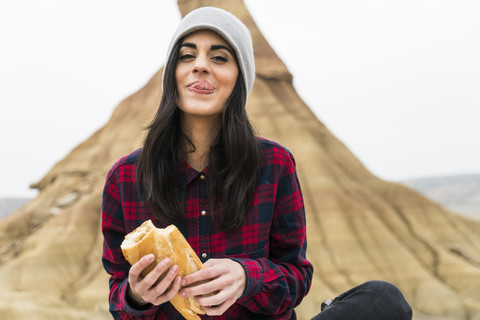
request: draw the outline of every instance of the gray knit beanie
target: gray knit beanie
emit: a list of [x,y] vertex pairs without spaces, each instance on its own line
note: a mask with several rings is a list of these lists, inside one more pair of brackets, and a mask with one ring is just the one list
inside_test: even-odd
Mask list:
[[171,41],[167,54],[167,62],[173,53],[172,50],[176,43],[183,37],[195,31],[206,29],[216,32],[226,40],[234,50],[236,55],[240,70],[242,73],[247,92],[247,98],[253,86],[255,75],[255,66],[252,41],[251,35],[248,29],[240,20],[230,13],[222,9],[211,7],[203,7],[192,11],[184,17],[177,29]]

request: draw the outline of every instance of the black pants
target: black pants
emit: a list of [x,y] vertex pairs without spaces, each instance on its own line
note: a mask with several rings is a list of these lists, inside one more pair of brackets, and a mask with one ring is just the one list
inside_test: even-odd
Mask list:
[[412,320],[412,310],[400,291],[397,287],[390,283],[382,281],[370,281],[349,290],[336,297],[330,305],[311,320],[405,320]]

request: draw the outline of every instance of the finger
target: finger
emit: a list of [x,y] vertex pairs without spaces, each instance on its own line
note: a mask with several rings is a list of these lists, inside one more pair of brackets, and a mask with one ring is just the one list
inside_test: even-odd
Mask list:
[[208,260],[204,263],[205,268],[206,267],[210,267],[215,265],[219,263],[225,259],[210,259]]
[[199,283],[195,285],[188,287],[183,288],[179,293],[182,297],[189,297],[194,296],[209,295],[213,293],[217,294],[216,293],[221,290],[224,289],[223,281],[218,279],[209,280],[205,282]]
[[195,283],[203,281],[212,279],[218,277],[220,274],[219,270],[214,266],[206,268],[205,268],[185,276],[182,279],[182,286],[188,286]]
[[164,303],[173,299],[180,289],[181,287],[181,278],[180,276],[176,276],[172,283],[171,282],[172,285],[170,289],[159,296],[156,299],[153,303],[158,305]]
[[232,290],[228,288],[224,288],[226,289],[216,290],[207,294],[205,294],[195,295],[195,298],[200,305],[205,306],[216,306],[220,305],[229,299],[234,299],[234,296]]
[[137,282],[141,275],[141,272],[150,265],[153,261],[155,257],[153,254],[148,254],[143,257],[134,264],[132,266],[130,269],[129,274],[131,284],[133,282]]
[[219,307],[221,306],[209,307],[205,307],[205,306],[203,307],[206,315],[211,316],[219,316],[223,314],[226,309]]
[[[165,275],[162,280],[149,287],[149,281],[154,281],[154,278],[150,279],[145,278],[141,283],[144,290],[143,299],[153,304],[158,305],[163,303],[171,299],[176,294],[165,296],[165,295],[173,284],[176,276],[179,270],[178,266],[176,264],[170,268],[171,269],[166,271]],[[181,278],[176,281],[181,283]],[[180,289],[178,287],[177,291]],[[166,262],[163,264],[166,265]]]
[[163,274],[167,271],[171,263],[171,261],[169,258],[165,258],[157,264],[153,270],[143,279],[144,285],[148,287],[149,288],[153,286],[162,275]]
[[219,316],[223,314],[235,301],[236,300],[230,299],[228,300],[227,300],[223,303],[219,305],[209,306],[203,306],[205,313],[210,316]]
[[166,297],[170,300],[177,294],[181,287],[181,277],[179,276],[177,276],[174,280],[173,284],[170,290],[166,293]]
[[165,274],[162,280],[155,284],[156,285],[152,288],[152,292],[153,290],[157,296],[163,295],[167,290],[169,290],[173,283],[179,271],[179,267],[177,265],[173,265]]

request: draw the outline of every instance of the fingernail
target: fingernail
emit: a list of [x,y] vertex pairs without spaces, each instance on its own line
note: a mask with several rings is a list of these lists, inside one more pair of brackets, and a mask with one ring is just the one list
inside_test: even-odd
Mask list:
[[185,297],[186,295],[185,291],[183,290],[179,292],[180,296]]
[[181,285],[184,286],[186,285],[186,280],[182,279]]
[[147,262],[151,262],[149,263],[153,262],[154,258],[154,256],[155,255],[151,254],[147,257]]
[[163,264],[166,266],[170,265],[171,261],[169,258],[167,258],[163,260]]
[[178,267],[179,266],[175,265],[171,268],[171,272],[173,273],[177,273],[178,271]]

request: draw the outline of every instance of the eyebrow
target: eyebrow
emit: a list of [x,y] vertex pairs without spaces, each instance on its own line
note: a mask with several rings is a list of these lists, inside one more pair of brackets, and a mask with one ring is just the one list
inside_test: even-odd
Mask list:
[[[233,52],[227,47],[226,46],[217,44],[218,45],[211,45],[210,49],[213,50],[219,50],[223,49],[227,51],[234,56],[235,56]],[[189,47],[187,48],[197,49],[197,48],[196,44],[187,42],[183,43],[182,43],[181,47]]]

